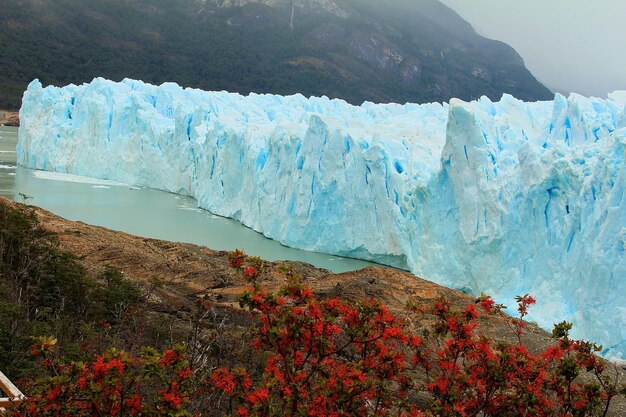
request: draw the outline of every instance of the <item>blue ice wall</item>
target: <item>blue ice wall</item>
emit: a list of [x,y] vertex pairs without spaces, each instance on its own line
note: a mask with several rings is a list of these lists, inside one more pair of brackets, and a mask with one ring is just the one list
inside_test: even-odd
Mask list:
[[546,328],[563,319],[575,322],[575,335],[604,343],[606,355],[626,354],[626,255],[625,151],[626,139],[626,92],[617,92],[604,99],[557,95],[552,102],[526,103],[505,95],[497,104],[485,98],[468,103],[453,99],[449,104],[398,104],[352,106],[338,99],[249,95],[183,89],[174,83],[154,86],[129,79],[119,83],[98,79],[87,85],[43,88],[38,81],[32,82],[24,96],[18,147],[18,162],[28,167],[96,177],[193,196],[202,207],[216,214],[232,218],[288,246],[366,259],[409,269],[418,275],[451,287],[494,295],[498,301],[513,305],[513,296],[530,292],[540,300],[530,317]]

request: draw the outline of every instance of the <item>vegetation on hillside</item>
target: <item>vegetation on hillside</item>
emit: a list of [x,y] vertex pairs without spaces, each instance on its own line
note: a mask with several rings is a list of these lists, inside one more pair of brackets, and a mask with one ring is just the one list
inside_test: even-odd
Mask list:
[[[130,282],[119,270],[105,269],[100,273],[86,270],[75,256],[59,249],[58,237],[42,227],[33,209],[0,201],[0,370],[31,399],[17,415],[59,415],[62,400],[64,415],[80,415],[80,406],[57,393],[73,389],[91,389],[71,398],[77,401],[99,399],[103,407],[108,406],[111,393],[103,395],[104,387],[91,380],[85,385],[72,378],[89,373],[91,379],[123,363],[125,373],[117,375],[130,385],[139,384],[136,394],[154,393],[179,378],[180,384],[190,376],[178,373],[189,367],[199,374],[218,367],[240,363],[250,368],[250,338],[244,333],[252,322],[237,312],[225,312],[207,308],[201,301],[181,317],[153,306],[153,293],[161,288],[160,282]],[[109,409],[99,415],[116,415]],[[178,344],[184,344],[186,348],[173,348]],[[111,389],[115,388],[120,380],[115,380]],[[161,401],[154,405],[163,408]],[[49,401],[47,406],[38,401]],[[193,404],[184,407],[193,410]]]
[[358,104],[366,100],[377,102],[406,102],[445,101],[452,97],[468,99],[486,95],[497,100],[505,91],[521,99],[549,99],[551,93],[531,75],[515,51],[503,43],[482,38],[456,14],[435,0],[395,0],[387,2],[358,0],[334,1],[347,15],[332,13],[320,5],[320,1],[298,1],[291,21],[291,1],[271,1],[271,6],[255,1],[241,1],[242,7],[226,7],[221,0],[4,0],[0,17],[0,108],[18,109],[25,86],[36,77],[45,85],[87,82],[99,76],[117,80],[133,78],[159,84],[166,81],[173,81],[185,86],[245,93],[251,92],[284,94],[325,95]]
[[[71,254],[60,251],[55,243],[55,237],[40,227],[34,214],[21,211],[4,204],[0,204],[0,369],[13,381],[33,376],[36,360],[28,354],[34,337],[54,336],[58,343],[57,356],[72,360],[83,358],[83,343],[101,334],[103,324],[116,325],[139,304],[143,296],[140,289],[124,278],[119,271],[108,270],[96,279],[91,278]],[[107,344],[115,342],[110,339]]]
[[[518,298],[520,319],[507,318],[490,298],[484,295],[458,312],[443,298],[426,308],[409,302],[405,315],[395,315],[375,299],[351,302],[337,298],[317,298],[296,273],[285,267],[286,285],[276,294],[264,289],[264,262],[237,252],[230,254],[230,264],[251,286],[239,299],[244,310],[214,306],[200,298],[193,309],[169,327],[164,316],[153,317],[149,307],[151,286],[139,288],[116,271],[108,270],[93,280],[76,259],[58,250],[57,240],[39,225],[34,212],[0,203],[0,276],[3,289],[0,307],[0,367],[19,383],[29,399],[7,410],[9,416],[106,415],[131,416],[186,416],[191,415],[282,416],[595,416],[609,415],[615,398],[626,394],[626,389],[615,370],[593,354],[600,348],[589,342],[570,340],[568,323],[556,325],[553,345],[539,352],[531,352],[523,345],[525,323],[521,320],[535,300],[528,295]],[[516,343],[504,343],[477,336],[478,316],[484,314],[507,320]]]

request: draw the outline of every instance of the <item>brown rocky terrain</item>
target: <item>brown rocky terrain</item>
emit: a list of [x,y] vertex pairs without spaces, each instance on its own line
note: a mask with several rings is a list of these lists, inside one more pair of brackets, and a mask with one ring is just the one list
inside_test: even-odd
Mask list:
[[[228,264],[228,253],[194,245],[140,237],[80,222],[70,221],[35,206],[36,214],[43,227],[57,235],[61,249],[76,255],[81,264],[95,277],[108,268],[119,269],[128,278],[145,286],[156,280],[163,285],[151,295],[154,306],[160,305],[159,309],[172,312],[188,310],[197,298],[207,299],[220,306],[238,308],[238,296],[249,287]],[[320,296],[337,296],[350,300],[362,300],[372,298],[382,301],[395,313],[403,312],[406,303],[410,300],[426,307],[441,297],[449,299],[453,306],[461,309],[475,302],[473,298],[461,292],[447,288],[400,270],[386,267],[369,267],[362,270],[337,274],[302,262],[281,261],[265,263],[264,286],[270,290],[278,290],[286,281],[283,268],[288,265]],[[497,338],[513,341],[514,336],[509,327],[505,315],[484,317],[481,327],[484,333]],[[524,341],[535,351],[545,347],[553,340],[549,334],[531,323]],[[0,202],[9,203],[7,199],[1,198]]]
[[17,112],[10,111],[0,110],[0,125],[9,126],[19,126],[19,113]]
[[[126,277],[143,286],[157,280],[162,284],[151,293],[149,307],[156,313],[182,317],[191,309],[196,299],[201,298],[221,307],[239,309],[238,297],[248,286],[228,264],[228,252],[214,250],[190,244],[178,243],[139,237],[79,222],[67,220],[37,207],[31,207],[43,227],[57,236],[61,250],[73,253],[90,274],[96,276],[107,268],[114,268],[122,271]],[[283,261],[266,263],[263,284],[270,290],[276,290],[286,281],[284,266],[290,266],[318,296],[339,296],[350,300],[379,299],[395,312],[402,315],[406,302],[410,300],[425,307],[431,305],[434,300],[444,297],[451,301],[452,305],[460,309],[474,302],[473,298],[460,292],[446,288],[403,271],[385,267],[370,267],[357,271],[337,274],[305,263]],[[516,341],[505,313],[494,315],[481,315],[479,333],[499,340]],[[555,340],[546,332],[530,322],[521,340],[532,351],[537,352],[545,348]],[[611,416],[626,416],[626,402],[622,397],[613,403]],[[27,210],[24,206],[0,196],[0,203]],[[626,372],[616,367],[611,367],[613,375],[626,381]]]

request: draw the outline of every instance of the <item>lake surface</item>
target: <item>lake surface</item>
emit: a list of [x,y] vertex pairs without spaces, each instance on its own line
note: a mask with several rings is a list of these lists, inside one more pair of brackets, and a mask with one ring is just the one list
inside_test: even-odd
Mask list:
[[233,220],[220,217],[198,208],[195,199],[155,190],[131,187],[122,184],[71,175],[32,170],[16,165],[17,128],[0,126],[0,194],[20,202],[25,200],[19,193],[29,196],[27,203],[41,207],[63,217],[140,236],[201,245],[217,250],[228,250],[243,249],[249,254],[269,260],[287,260],[302,261],[337,272],[356,270],[374,264],[363,261],[288,248],[275,241],[271,240]]

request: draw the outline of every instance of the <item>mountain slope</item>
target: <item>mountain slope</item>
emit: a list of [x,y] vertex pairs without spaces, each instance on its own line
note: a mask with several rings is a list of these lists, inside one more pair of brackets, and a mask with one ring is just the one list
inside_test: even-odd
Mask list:
[[552,94],[532,76],[517,53],[507,45],[481,37],[453,11],[435,0],[392,0],[383,2],[371,0],[4,0],[0,22],[0,108],[18,108],[25,85],[36,77],[46,84],[82,83],[98,76],[119,80],[126,77],[141,79],[154,83],[169,81],[203,89],[286,94],[325,95],[357,103],[367,100],[377,102],[406,102],[443,101],[453,97],[468,99],[482,95],[498,98],[505,92],[526,100],[548,99]]

